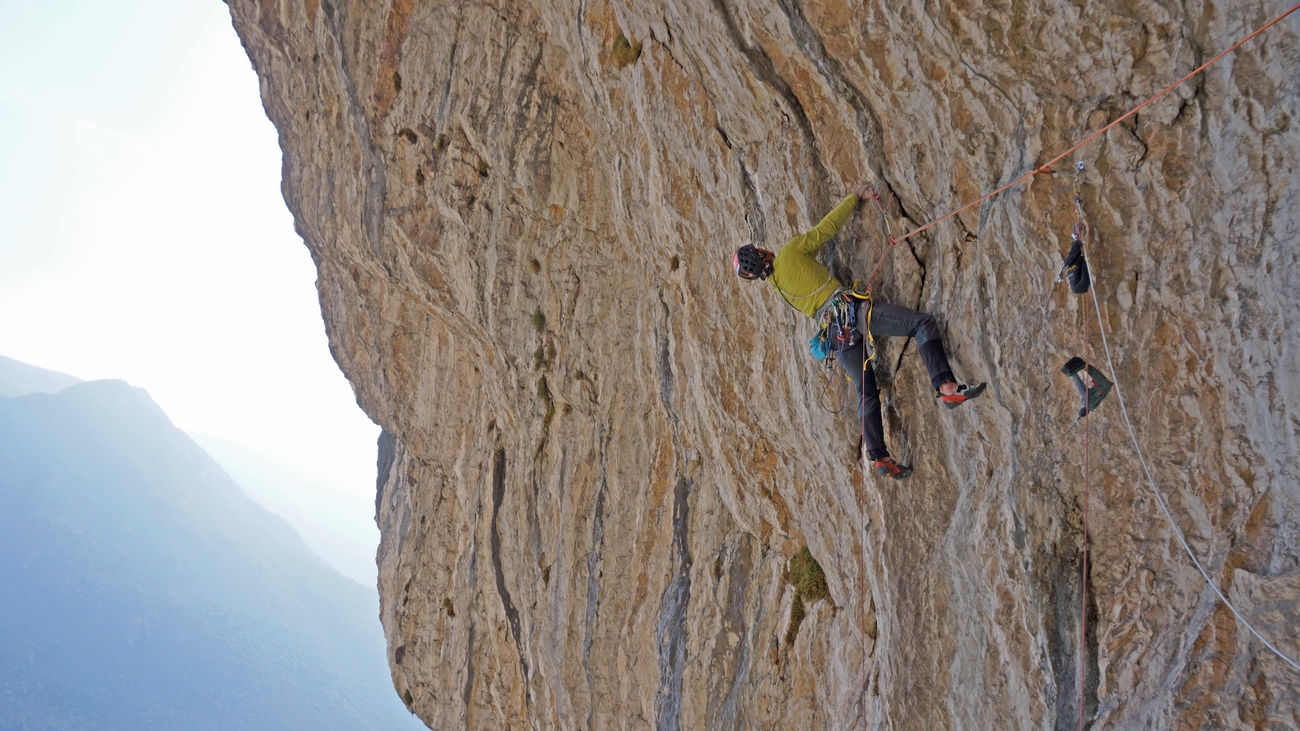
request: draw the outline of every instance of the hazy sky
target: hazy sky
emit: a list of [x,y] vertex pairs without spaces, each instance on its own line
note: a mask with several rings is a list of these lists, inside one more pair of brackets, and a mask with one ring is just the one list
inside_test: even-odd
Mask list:
[[233,29],[225,3],[213,0],[0,0],[0,354],[88,379],[120,378],[147,389],[181,428],[225,437],[284,460],[359,494],[373,494],[376,428],[357,407],[349,386],[328,353],[309,254],[296,234],[279,190],[281,157],[273,127],[261,109],[257,79]]

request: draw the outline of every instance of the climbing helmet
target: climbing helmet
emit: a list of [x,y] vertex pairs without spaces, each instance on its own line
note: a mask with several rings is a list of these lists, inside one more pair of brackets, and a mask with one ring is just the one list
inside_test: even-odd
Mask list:
[[737,249],[733,257],[733,267],[736,274],[744,279],[766,279],[772,272],[775,254],[768,250],[756,247],[751,244],[747,244]]

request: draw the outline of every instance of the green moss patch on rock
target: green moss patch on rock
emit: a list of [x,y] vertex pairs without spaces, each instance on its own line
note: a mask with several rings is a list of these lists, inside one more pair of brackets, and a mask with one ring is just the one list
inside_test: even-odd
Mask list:
[[796,589],[806,602],[818,601],[829,597],[829,592],[824,573],[819,563],[813,558],[809,549],[805,547],[789,559],[787,566],[787,579]]
[[631,42],[620,29],[613,41],[610,55],[615,64],[621,68],[625,67],[635,62],[639,57],[642,51],[642,44],[638,42]]
[[819,563],[813,558],[809,549],[805,547],[790,558],[787,564],[785,578],[795,589],[791,607],[789,623],[784,638],[786,646],[793,644],[806,613],[805,604],[829,598],[829,592],[824,573]]

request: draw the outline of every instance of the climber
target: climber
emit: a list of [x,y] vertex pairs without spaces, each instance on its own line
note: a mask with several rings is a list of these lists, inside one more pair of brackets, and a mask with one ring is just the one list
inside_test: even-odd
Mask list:
[[879,394],[874,372],[868,365],[874,354],[874,336],[914,337],[938,398],[950,409],[981,395],[987,386],[983,383],[974,386],[958,385],[950,368],[934,316],[884,302],[873,302],[870,293],[858,293],[844,287],[815,257],[825,244],[847,221],[869,188],[866,184],[857,188],[813,228],[791,239],[776,253],[749,244],[738,248],[733,257],[733,269],[740,278],[767,280],[787,303],[816,321],[820,332],[813,340],[814,354],[823,359],[827,352],[834,355],[859,392],[859,414],[862,430],[862,448],[867,453],[859,458],[873,460],[878,476],[900,480],[911,474],[912,466],[900,464],[891,458],[885,444]]

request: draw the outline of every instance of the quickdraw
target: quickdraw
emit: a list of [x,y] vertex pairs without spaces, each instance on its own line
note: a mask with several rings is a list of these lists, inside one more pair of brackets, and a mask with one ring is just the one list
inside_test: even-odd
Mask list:
[[1088,293],[1091,282],[1087,261],[1083,248],[1085,235],[1088,229],[1082,206],[1081,187],[1082,174],[1085,168],[1083,160],[1076,163],[1074,206],[1076,220],[1071,233],[1071,248],[1065,257],[1057,278],[1058,283],[1065,281],[1062,277],[1068,278],[1071,291],[1076,294]]

